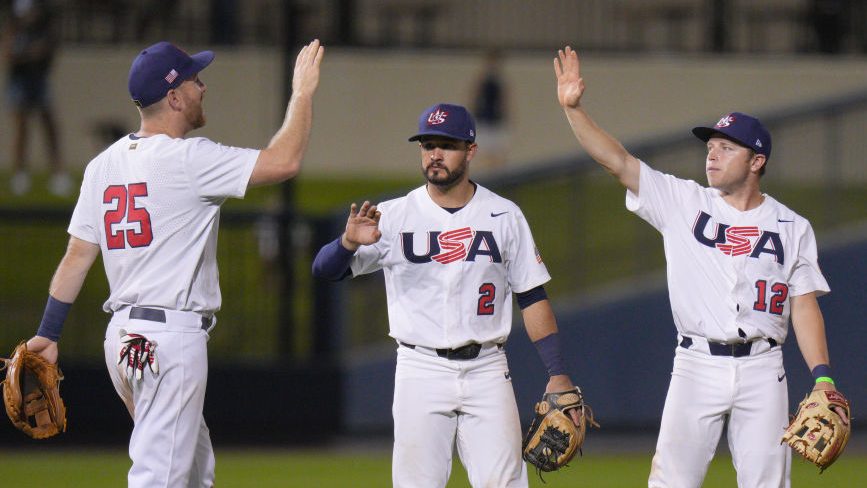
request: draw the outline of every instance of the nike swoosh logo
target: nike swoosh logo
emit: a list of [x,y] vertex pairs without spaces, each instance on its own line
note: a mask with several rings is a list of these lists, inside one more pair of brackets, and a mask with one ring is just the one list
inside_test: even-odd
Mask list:
[[786,373],[785,372],[782,376],[778,376],[778,382],[782,382],[782,380],[786,377]]
[[791,220],[778,219],[778,222],[783,223],[791,223],[795,221]]
[[497,217],[502,215],[508,213],[508,211],[504,211],[504,212],[497,213],[491,212],[490,216],[493,217]]

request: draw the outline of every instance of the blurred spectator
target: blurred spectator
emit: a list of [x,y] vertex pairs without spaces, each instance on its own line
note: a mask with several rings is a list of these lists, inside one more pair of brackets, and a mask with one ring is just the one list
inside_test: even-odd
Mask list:
[[473,111],[476,117],[478,150],[476,158],[482,166],[491,168],[500,166],[504,164],[507,156],[508,146],[508,123],[507,90],[502,73],[501,53],[497,50],[491,50],[486,53],[483,70],[474,86],[473,101]]
[[46,0],[13,0],[8,24],[3,36],[3,50],[8,62],[8,101],[13,115],[13,175],[11,179],[11,191],[18,196],[27,193],[31,187],[31,175],[28,167],[27,146],[29,116],[34,113],[38,113],[44,129],[52,174],[48,189],[55,195],[64,196],[70,194],[73,186],[71,178],[63,168],[60,160],[59,137],[50,91],[49,75],[58,43],[53,6]]
[[843,46],[843,42],[848,32],[848,0],[811,0],[810,18],[818,43],[818,50],[823,53],[834,54],[841,53]]

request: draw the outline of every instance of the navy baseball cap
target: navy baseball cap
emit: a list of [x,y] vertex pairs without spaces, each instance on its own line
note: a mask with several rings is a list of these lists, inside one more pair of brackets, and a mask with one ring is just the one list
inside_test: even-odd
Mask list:
[[466,141],[471,143],[475,141],[476,132],[474,119],[465,107],[451,104],[439,103],[428,108],[420,115],[418,123],[418,133],[407,140],[416,141],[425,136],[442,136]]
[[717,133],[721,134],[765,156],[768,161],[771,153],[771,136],[762,123],[756,118],[740,112],[733,112],[724,116],[712,127],[694,127],[691,132],[700,139],[706,142]]
[[128,89],[134,103],[139,107],[144,108],[163,99],[168,91],[177,87],[183,82],[202,70],[210,64],[214,58],[214,53],[210,51],[203,51],[191,56],[171,43],[163,41],[151,46],[141,51],[132,63],[129,74]]

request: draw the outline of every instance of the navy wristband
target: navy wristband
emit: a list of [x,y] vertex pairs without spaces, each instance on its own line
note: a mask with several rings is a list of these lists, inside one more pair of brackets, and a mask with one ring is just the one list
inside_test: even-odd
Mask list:
[[555,332],[539,340],[534,342],[534,344],[547,370],[549,376],[562,375],[567,374],[565,365],[561,351],[561,344],[559,334]]
[[827,364],[820,364],[812,369],[811,373],[814,379],[815,380],[822,377],[832,377],[831,372],[831,367]]
[[47,338],[55,342],[59,341],[64,323],[67,317],[72,304],[59,301],[49,295],[41,323],[35,335]]

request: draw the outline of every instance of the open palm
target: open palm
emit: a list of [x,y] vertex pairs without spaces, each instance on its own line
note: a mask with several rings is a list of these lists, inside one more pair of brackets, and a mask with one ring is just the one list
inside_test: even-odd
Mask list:
[[557,88],[558,100],[561,106],[565,108],[574,108],[578,106],[584,91],[584,82],[580,75],[580,63],[576,51],[572,50],[568,45],[564,49],[558,51],[558,58],[554,58],[554,68],[557,79]]
[[381,214],[377,209],[376,205],[371,205],[370,202],[365,201],[359,210],[355,203],[351,204],[350,212],[345,229],[345,237],[348,242],[354,245],[369,245],[378,242],[381,236],[381,232],[378,227]]

